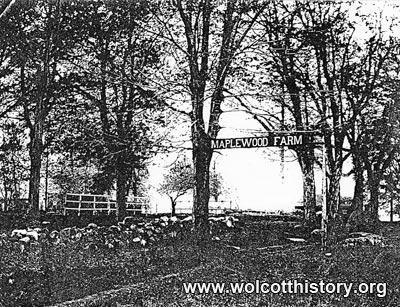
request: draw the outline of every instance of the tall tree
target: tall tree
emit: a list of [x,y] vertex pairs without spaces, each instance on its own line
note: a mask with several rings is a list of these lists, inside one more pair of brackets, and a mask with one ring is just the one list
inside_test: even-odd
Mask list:
[[[171,214],[174,215],[176,214],[176,207],[178,198],[184,195],[189,191],[193,190],[194,184],[194,170],[192,165],[189,161],[183,160],[178,160],[164,177],[164,180],[159,189],[163,193],[167,194],[170,199],[171,203]],[[213,169],[210,174],[210,193],[215,199],[217,201],[219,196],[222,192],[222,178],[220,174],[215,172]]]
[[[49,111],[57,102],[62,91],[59,77],[59,63],[68,50],[67,33],[60,25],[66,13],[61,9],[60,1],[37,1],[32,3],[22,3],[12,6],[7,16],[2,21],[7,38],[13,53],[10,60],[9,65],[18,81],[18,90],[11,90],[14,102],[13,107],[22,107],[22,112],[25,123],[29,131],[29,147],[30,165],[29,188],[29,212],[35,215],[39,209],[40,174],[42,156],[45,144],[43,142],[45,132],[44,128]],[[12,110],[11,106],[8,111]]]
[[[377,220],[378,216],[378,206],[379,182],[397,151],[396,140],[397,132],[396,117],[398,113],[396,98],[396,89],[398,85],[399,66],[396,59],[400,42],[394,37],[386,36],[385,31],[382,27],[380,18],[369,16],[363,16],[363,20],[369,25],[370,36],[363,47],[358,47],[355,52],[357,60],[346,64],[346,69],[349,73],[346,82],[346,97],[349,103],[349,107],[352,111],[352,116],[347,127],[347,139],[350,145],[350,151],[353,163],[353,172],[355,179],[355,185],[353,203],[354,209],[369,211]],[[363,194],[367,188],[370,193],[370,200],[367,205]],[[368,175],[365,181],[365,171]]]
[[191,127],[191,137],[195,177],[193,214],[194,218],[194,224],[199,242],[207,240],[209,232],[208,215],[208,204],[210,196],[209,177],[209,170],[213,151],[211,147],[211,139],[216,137],[220,129],[219,120],[222,113],[222,104],[224,100],[224,92],[230,72],[232,63],[237,55],[245,49],[245,41],[263,10],[265,6],[265,2],[235,0],[221,1],[204,0],[200,1],[186,0],[176,0],[171,7],[166,5],[161,12],[157,10],[154,14],[154,21],[158,23],[161,34],[172,49],[178,54],[175,59],[184,57],[184,61],[177,61],[182,69],[180,75],[186,82],[179,87],[184,90],[181,95],[181,101],[185,99],[185,94],[189,95],[190,106],[189,111],[185,113],[190,117]]
[[159,46],[155,36],[142,31],[138,24],[144,24],[149,14],[151,3],[147,1],[136,2],[122,0],[106,3],[76,3],[73,7],[76,17],[70,22],[71,34],[82,39],[75,47],[75,52],[81,54],[69,58],[69,64],[73,69],[68,75],[75,97],[88,102],[91,113],[97,119],[98,131],[89,131],[82,141],[93,147],[92,152],[101,166],[101,172],[96,181],[105,183],[104,188],[109,191],[115,179],[117,195],[117,217],[122,220],[126,214],[126,198],[129,191],[129,181],[131,187],[135,187],[132,181],[146,166],[146,162],[155,153],[157,137],[155,125],[162,125],[162,117],[160,105],[161,98],[157,97],[156,92],[148,88],[148,80],[159,61]]

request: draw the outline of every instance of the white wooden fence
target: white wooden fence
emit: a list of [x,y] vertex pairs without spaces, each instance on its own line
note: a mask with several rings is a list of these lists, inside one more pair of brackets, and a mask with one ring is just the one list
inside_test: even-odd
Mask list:
[[[110,197],[106,195],[80,194],[75,194],[67,193],[65,197],[64,209],[63,212],[65,216],[68,211],[73,211],[77,212],[78,216],[83,212],[92,212],[92,214],[97,214],[102,212],[106,212],[109,214],[114,211],[116,211],[116,200],[110,200]],[[138,197],[134,196],[132,200],[127,201],[126,204],[127,211],[136,214],[147,214],[149,210],[149,197]]]

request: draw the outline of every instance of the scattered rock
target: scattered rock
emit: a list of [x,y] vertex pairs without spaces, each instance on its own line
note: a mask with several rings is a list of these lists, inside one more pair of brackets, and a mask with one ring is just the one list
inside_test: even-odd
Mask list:
[[98,225],[94,223],[90,223],[86,226],[89,228],[95,229],[96,228],[97,230],[98,226]]
[[90,242],[92,243],[87,244],[84,248],[84,249],[91,250],[93,251],[98,249],[98,246],[94,243]]
[[191,219],[193,219],[191,215],[181,220],[183,222],[188,222],[193,220]]
[[27,230],[23,229],[15,229],[17,230],[13,230],[11,234],[11,237],[16,237],[21,238],[27,234]]
[[28,231],[26,234],[26,236],[30,238],[36,240],[34,241],[38,241],[39,237],[39,235],[36,231],[32,230],[33,231]]
[[231,219],[227,219],[225,223],[226,223],[227,227],[232,228],[233,227],[233,223]]
[[286,239],[292,242],[306,242],[306,240],[302,238],[288,238]]
[[63,228],[65,229],[61,229],[60,234],[61,237],[69,238],[71,235],[71,228]]
[[170,219],[171,222],[174,223],[178,222],[179,220],[176,216],[172,216]]
[[365,232],[358,232],[350,234],[351,237],[346,239],[343,241],[343,245],[348,246],[366,246],[364,245],[370,246],[374,246],[379,245],[383,246],[384,244],[384,239],[383,237],[378,235]]
[[315,229],[310,233],[313,235],[320,235],[324,233],[325,232],[321,229]]
[[46,227],[50,225],[50,222],[48,221],[42,221],[42,226]]
[[354,238],[363,237],[373,236],[375,234],[373,234],[366,232],[352,232],[354,233],[350,233],[349,236],[350,238]]
[[24,237],[20,239],[19,238],[19,242],[27,244],[30,243],[31,240],[30,237]]
[[50,232],[49,236],[51,239],[55,239],[55,238],[59,237],[59,232],[56,230],[54,230]]
[[111,232],[115,232],[113,233],[121,232],[121,230],[122,230],[120,226],[112,225],[107,229]]
[[225,217],[209,217],[209,221],[215,222],[220,221],[224,221],[225,219]]
[[123,221],[122,223],[126,226],[124,227],[130,227],[134,224],[135,220],[136,219],[132,216],[126,216]]
[[162,216],[164,217],[160,217],[160,220],[164,222],[168,222],[169,220],[170,219],[166,216]]

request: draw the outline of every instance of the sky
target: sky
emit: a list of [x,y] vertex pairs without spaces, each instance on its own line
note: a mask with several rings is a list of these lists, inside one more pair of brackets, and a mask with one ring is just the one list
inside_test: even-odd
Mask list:
[[[282,168],[280,149],[273,147],[266,148],[232,149],[224,149],[214,153],[211,164],[222,176],[226,192],[222,195],[221,200],[232,202],[232,207],[272,212],[281,211],[292,212],[302,199],[302,175],[298,162],[294,160],[291,150],[285,149],[285,161]],[[176,159],[176,155],[158,156],[149,170],[151,186],[152,210],[160,212],[170,212],[169,198],[165,195],[161,195],[157,192],[157,188],[163,179],[163,175],[168,171],[168,167]],[[243,112],[233,112],[221,115],[221,126],[225,128],[220,131],[218,138],[224,138],[254,136],[251,132],[260,128],[259,124]],[[343,196],[352,196],[353,190],[353,182],[351,178],[346,178],[342,180],[341,192]],[[320,169],[315,169],[317,194],[321,194],[321,186],[322,178]],[[192,199],[190,193],[186,197],[181,198],[182,202],[181,206],[187,207]],[[190,160],[190,151],[186,155]]]

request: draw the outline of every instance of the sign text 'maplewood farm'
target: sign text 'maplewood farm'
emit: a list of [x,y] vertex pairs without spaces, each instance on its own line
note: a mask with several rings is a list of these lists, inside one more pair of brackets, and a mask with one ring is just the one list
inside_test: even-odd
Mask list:
[[307,136],[303,134],[297,134],[289,135],[291,134],[281,135],[271,135],[263,137],[252,137],[238,138],[216,139],[211,139],[211,145],[212,149],[242,148],[272,147],[273,146],[296,146],[303,145],[308,143]]

